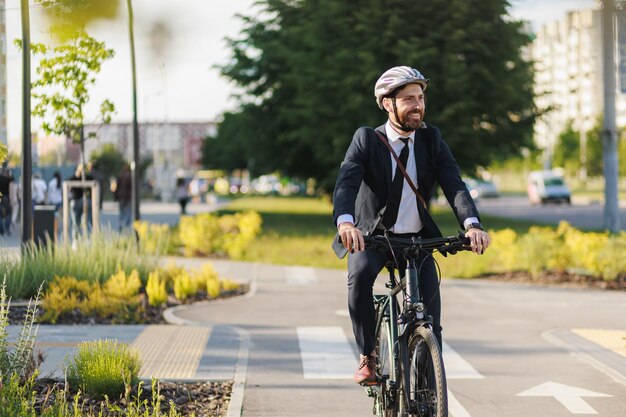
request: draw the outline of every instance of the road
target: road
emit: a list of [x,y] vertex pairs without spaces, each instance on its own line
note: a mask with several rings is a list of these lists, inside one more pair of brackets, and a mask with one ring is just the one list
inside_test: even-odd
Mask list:
[[[602,230],[604,226],[604,206],[597,203],[574,198],[572,205],[558,204],[552,204],[532,206],[526,197],[501,197],[493,199],[481,199],[478,203],[479,212],[483,213],[503,217],[528,220],[540,224],[557,224],[562,220],[566,220],[575,227],[587,230]],[[621,229],[626,231],[626,202],[622,202],[620,209]]]
[[[626,323],[623,318],[626,301],[626,293],[589,290],[538,287],[473,280],[444,279],[443,284],[445,353],[451,397],[450,414],[455,417],[558,417],[576,414],[593,414],[610,417],[622,416],[626,407],[626,344],[621,338],[626,337]],[[245,390],[242,416],[268,416],[346,417],[371,415],[371,402],[362,389],[351,381],[357,360],[346,304],[345,271],[239,263],[217,264],[222,275],[253,280],[252,293],[243,298],[195,306],[176,312],[180,319],[220,326],[224,334],[243,334],[246,345]],[[234,344],[224,351],[241,352],[241,344]],[[616,346],[614,350],[601,346],[611,342]]]

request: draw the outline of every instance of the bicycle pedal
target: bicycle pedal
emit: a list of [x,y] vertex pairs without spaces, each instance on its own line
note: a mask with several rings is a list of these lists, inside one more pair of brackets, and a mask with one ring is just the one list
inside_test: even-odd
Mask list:
[[359,383],[359,385],[363,386],[364,387],[373,387],[381,385],[381,380],[377,378],[376,380],[366,380]]

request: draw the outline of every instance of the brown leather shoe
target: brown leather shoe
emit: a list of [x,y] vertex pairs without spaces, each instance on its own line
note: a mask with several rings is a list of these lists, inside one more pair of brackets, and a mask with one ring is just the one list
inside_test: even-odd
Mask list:
[[358,368],[354,376],[354,381],[359,384],[364,385],[374,385],[377,383],[375,374],[376,360],[377,358],[373,355],[369,355],[365,356],[361,355],[361,360]]

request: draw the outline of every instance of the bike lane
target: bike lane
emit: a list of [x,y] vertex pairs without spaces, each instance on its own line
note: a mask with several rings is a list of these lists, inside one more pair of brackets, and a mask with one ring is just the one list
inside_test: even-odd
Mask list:
[[[226,334],[234,329],[245,335],[238,339],[246,344],[247,354],[246,361],[238,360],[240,376],[245,363],[245,378],[239,382],[243,389],[241,414],[229,413],[229,417],[238,415],[260,417],[294,416],[299,415],[311,417],[343,416],[347,417],[372,415],[372,400],[366,396],[364,389],[353,383],[351,378],[357,364],[357,357],[349,319],[346,310],[347,295],[345,271],[216,261],[212,262],[222,277],[251,281],[251,291],[245,296],[187,307],[174,311],[175,316],[182,320],[210,325]],[[241,354],[241,343],[225,346],[221,354],[214,358],[213,364],[219,369],[225,363],[234,363],[233,357]],[[224,376],[228,380],[229,371],[225,369]],[[234,376],[237,369],[233,367],[230,374]],[[205,361],[206,368],[211,368],[210,363]],[[241,394],[234,391],[234,397]]]
[[[626,356],[606,346],[613,346],[617,334],[626,336],[626,323],[623,318],[626,296],[623,292],[531,286],[474,280],[445,280],[442,289],[444,309],[444,338],[482,377],[475,379],[449,377],[448,387],[463,408],[453,416],[476,417],[519,417],[533,415],[545,417],[558,417],[576,415],[623,416],[626,405]],[[621,339],[621,346],[626,348],[626,342]]]

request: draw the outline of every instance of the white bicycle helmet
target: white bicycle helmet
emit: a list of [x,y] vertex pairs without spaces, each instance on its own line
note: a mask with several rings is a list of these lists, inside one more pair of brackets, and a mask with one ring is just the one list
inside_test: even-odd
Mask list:
[[382,74],[376,83],[374,94],[379,108],[383,109],[382,100],[398,88],[408,84],[420,84],[423,90],[426,91],[428,80],[417,70],[407,66],[397,66],[389,69]]

